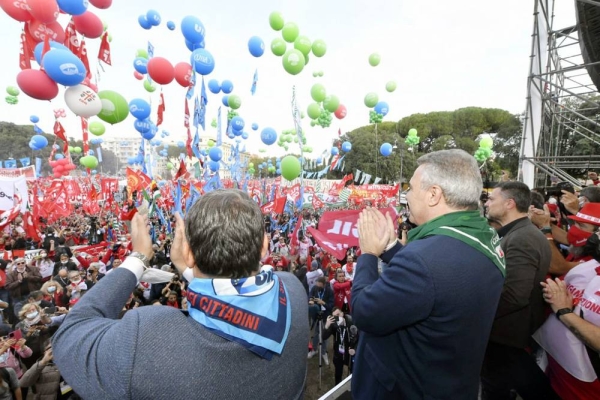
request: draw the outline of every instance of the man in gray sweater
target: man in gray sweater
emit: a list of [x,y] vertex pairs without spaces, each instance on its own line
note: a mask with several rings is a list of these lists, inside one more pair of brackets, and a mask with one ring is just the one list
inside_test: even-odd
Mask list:
[[186,294],[189,305],[189,317],[173,307],[142,307],[128,311],[121,320],[117,319],[130,294],[139,282],[155,273],[146,267],[153,254],[151,241],[147,231],[147,217],[137,213],[132,222],[132,240],[133,252],[120,267],[96,284],[71,311],[53,339],[54,359],[64,378],[81,397],[89,399],[302,399],[306,375],[306,360],[308,333],[306,293],[299,280],[289,273],[274,273],[270,267],[259,268],[259,261],[269,246],[259,206],[245,193],[237,190],[217,190],[202,196],[188,211],[185,222],[178,215],[171,259],[190,283]]

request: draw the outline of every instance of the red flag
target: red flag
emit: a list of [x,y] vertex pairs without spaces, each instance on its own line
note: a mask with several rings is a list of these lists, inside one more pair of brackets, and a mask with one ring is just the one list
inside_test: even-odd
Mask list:
[[26,45],[25,54],[29,59],[30,60],[35,60],[33,50],[37,44],[38,43],[29,30],[29,22],[26,22],[24,28],[25,41]]
[[110,45],[108,39],[108,32],[104,32],[103,36],[102,34],[101,42],[98,55],[98,60],[102,61],[108,65],[112,65],[111,62]]
[[82,39],[79,48],[79,53],[77,54],[80,59],[84,65],[86,69],[87,73],[85,78],[90,79],[92,78],[92,74],[90,68],[87,52],[87,49],[85,45],[85,39]]
[[[43,58],[48,51],[50,51],[51,48],[49,43],[50,39],[48,34],[47,33],[44,37],[43,47],[42,50],[42,54],[41,59],[43,59]],[[43,70],[45,70],[44,69],[42,65],[40,65],[40,69]]]
[[338,131],[338,137],[341,137],[341,128],[339,128]]
[[109,203],[109,204],[113,202],[113,198],[114,198],[113,194],[118,192],[118,178],[101,178],[101,189],[102,199]]
[[298,246],[299,242],[298,238],[298,234],[302,225],[303,215],[301,214],[298,218],[298,219],[294,228],[294,230],[291,236],[290,243],[291,246],[296,247]]
[[88,122],[86,118],[81,117],[82,136],[83,142],[83,151],[86,156],[89,150],[89,137],[88,126]]
[[185,107],[184,114],[185,112],[184,126],[187,128],[189,128],[189,124],[190,114],[187,98],[185,100]]
[[182,179],[186,179],[186,180],[190,178],[190,174],[186,167],[184,160],[180,160],[180,165],[178,170],[173,180],[176,181],[181,178]]
[[187,129],[187,139],[186,144],[187,156],[191,158],[193,154],[191,145],[192,143],[192,138],[189,126]]
[[68,141],[65,135],[65,131],[63,127],[60,122],[56,119],[54,126],[54,133],[59,139],[63,140],[64,144],[63,145],[63,152],[68,155]]
[[27,69],[31,69],[31,64],[29,55],[30,51],[29,50],[29,46],[27,42],[25,33],[23,32],[21,33],[21,37],[20,58],[19,63],[21,70]]
[[313,194],[312,199],[312,205],[315,210],[318,210],[323,209],[325,205],[323,201],[315,194]]
[[20,213],[22,202],[21,197],[15,193],[14,196],[15,204],[12,208],[5,211],[0,215],[0,228],[4,227],[14,220]]
[[65,30],[65,38],[64,45],[73,53],[77,55],[80,53],[80,44],[75,27],[73,19],[71,19]]
[[[161,125],[163,121],[163,114],[166,109],[164,101],[164,97],[162,91],[162,89],[160,95],[159,99],[159,103],[157,111],[157,121],[156,125],[157,127]],[[186,104],[187,106],[187,102],[186,100]]]

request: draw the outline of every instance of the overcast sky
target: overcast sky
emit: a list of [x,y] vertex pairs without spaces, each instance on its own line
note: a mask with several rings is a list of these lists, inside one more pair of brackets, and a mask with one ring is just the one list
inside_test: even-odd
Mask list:
[[[396,121],[411,114],[455,109],[468,106],[493,107],[519,113],[524,110],[533,24],[533,0],[480,1],[474,0],[397,0],[350,0],[258,1],[236,0],[221,1],[191,0],[115,0],[109,10],[90,9],[105,21],[113,38],[111,45],[113,65],[97,76],[99,89],[116,90],[129,100],[139,97],[158,103],[158,90],[151,96],[133,76],[133,61],[137,48],[146,48],[148,40],[155,46],[155,56],[165,57],[174,64],[191,58],[178,25],[185,15],[196,15],[206,27],[206,47],[216,59],[216,69],[205,79],[232,80],[235,93],[243,99],[240,111],[250,134],[247,148],[253,152],[266,147],[260,141],[260,129],[269,126],[279,131],[293,127],[290,104],[293,85],[297,89],[299,106],[303,111],[310,102],[310,86],[317,81],[323,83],[330,94],[336,94],[347,108],[349,115],[343,120],[334,119],[330,128],[310,127],[308,117],[302,121],[310,144],[314,149],[314,157],[330,145],[339,128],[344,132],[368,124],[369,111],[362,102],[366,93],[375,92],[391,106],[385,121]],[[286,20],[298,23],[300,34],[327,42],[327,54],[320,59],[313,56],[301,74],[292,77],[283,70],[281,59],[270,52],[270,41],[282,34],[269,29],[268,17],[271,11],[280,11]],[[53,109],[64,108],[63,89],[51,103],[31,99],[22,93],[16,106],[0,103],[1,120],[27,125],[31,114],[40,116],[40,127],[50,133],[54,122]],[[20,25],[0,11],[0,35],[3,39],[1,72],[3,87],[17,84]],[[163,88],[166,106],[164,127],[173,142],[185,139],[183,120],[185,90],[174,81]],[[556,7],[557,29],[574,23],[573,1],[562,0]],[[133,128],[134,118],[130,116],[123,123],[107,127],[106,137],[130,137],[139,135]],[[162,18],[162,24],[147,31],[138,26],[137,17],[150,9],[158,10]],[[261,37],[266,43],[266,53],[260,58],[251,57],[247,47],[248,38],[255,35]],[[206,129],[215,134],[209,123],[217,114],[222,95],[209,94]],[[67,110],[68,116],[63,122],[69,136],[81,138],[79,119]],[[93,72],[96,76],[96,57],[100,40],[86,40]],[[371,68],[367,59],[374,51],[381,55],[381,65]],[[395,93],[386,93],[384,84],[392,79],[399,85]],[[251,97],[250,90],[255,69],[259,76],[256,95]],[[168,20],[175,21],[177,29],[170,32],[165,25]],[[324,71],[324,78],[313,78],[312,71]],[[268,149],[278,155],[284,154],[275,144]],[[261,126],[257,133],[248,128],[253,122]],[[67,19],[63,16],[59,21],[66,25]]]

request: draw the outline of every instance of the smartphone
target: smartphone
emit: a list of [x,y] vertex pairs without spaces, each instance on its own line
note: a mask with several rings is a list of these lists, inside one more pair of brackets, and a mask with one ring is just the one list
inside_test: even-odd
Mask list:
[[9,339],[13,339],[18,341],[18,340],[22,339],[22,333],[20,329],[18,330],[16,330],[9,333],[8,336]]
[[52,307],[48,307],[44,308],[44,312],[48,315],[57,313],[56,312],[56,306],[50,306]]

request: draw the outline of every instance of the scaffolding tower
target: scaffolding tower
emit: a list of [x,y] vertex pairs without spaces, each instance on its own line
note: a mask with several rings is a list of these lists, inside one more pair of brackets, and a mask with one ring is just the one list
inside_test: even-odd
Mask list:
[[[570,137],[584,138],[600,146],[600,104],[596,101],[589,101],[590,96],[598,95],[600,84],[600,0],[574,0],[574,23],[567,26],[555,26],[555,0],[534,0],[534,18],[526,108],[524,116],[519,167],[519,178],[530,187],[547,186],[552,181],[568,181],[579,187],[584,183],[583,176],[572,176],[567,170],[600,170],[600,155],[566,155],[563,143]],[[578,108],[572,106],[581,101]]]

